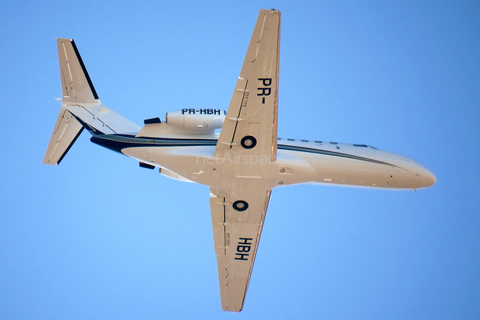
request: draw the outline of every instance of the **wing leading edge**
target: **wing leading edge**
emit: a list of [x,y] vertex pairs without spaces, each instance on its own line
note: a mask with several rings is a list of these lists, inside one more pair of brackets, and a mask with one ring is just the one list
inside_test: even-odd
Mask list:
[[280,26],[280,12],[273,10],[261,10],[258,18],[219,138],[214,155],[221,164],[214,175],[218,185],[210,188],[211,197],[210,202],[215,249],[218,271],[222,310],[237,312],[242,310],[252,271],[270,197],[272,185],[268,176],[270,165],[276,160],[279,44]]

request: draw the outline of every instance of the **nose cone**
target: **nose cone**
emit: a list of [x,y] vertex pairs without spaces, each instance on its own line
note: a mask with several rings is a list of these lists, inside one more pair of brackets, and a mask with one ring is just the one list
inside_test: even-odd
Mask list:
[[392,171],[393,174],[389,177],[397,178],[396,185],[394,188],[405,189],[417,189],[431,187],[436,183],[437,179],[435,175],[427,168],[421,164],[409,158],[396,154],[392,154],[392,158],[394,158],[395,167],[401,170],[396,172]]
[[435,175],[428,169],[424,167],[423,167],[421,171],[419,172],[420,176],[420,188],[425,188],[433,186],[436,183],[437,179]]

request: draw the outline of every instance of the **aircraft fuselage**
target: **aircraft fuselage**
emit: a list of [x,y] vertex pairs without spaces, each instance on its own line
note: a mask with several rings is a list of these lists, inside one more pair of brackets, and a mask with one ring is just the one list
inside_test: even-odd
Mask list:
[[222,165],[222,170],[232,170],[236,164],[247,164],[249,168],[248,172],[235,172],[236,178],[253,179],[267,179],[271,188],[302,183],[311,183],[393,189],[416,189],[432,186],[436,180],[435,176],[425,167],[412,159],[393,153],[377,149],[364,144],[351,144],[332,142],[290,139],[277,139],[277,161],[272,161],[266,156],[261,157],[235,154],[224,158],[213,157],[217,142],[216,138],[160,138],[140,137],[112,134],[114,135],[94,135],[91,140],[95,143],[122,153],[143,163],[167,169],[190,181],[210,186],[224,187],[224,182],[216,178],[217,169]]

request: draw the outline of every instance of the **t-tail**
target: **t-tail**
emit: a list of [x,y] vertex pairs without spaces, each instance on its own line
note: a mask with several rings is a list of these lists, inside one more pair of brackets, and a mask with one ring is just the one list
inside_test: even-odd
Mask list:
[[85,67],[75,43],[72,39],[57,39],[59,61],[62,91],[63,96],[60,100],[62,104],[52,135],[43,160],[43,164],[57,165],[60,163],[83,130],[86,129],[92,134],[134,134],[141,130],[139,126],[102,104]]

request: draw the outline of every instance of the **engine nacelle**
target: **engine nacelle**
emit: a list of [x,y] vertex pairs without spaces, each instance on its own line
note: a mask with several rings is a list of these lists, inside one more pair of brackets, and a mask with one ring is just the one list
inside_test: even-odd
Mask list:
[[226,111],[219,109],[194,109],[183,109],[170,112],[166,113],[166,121],[168,125],[191,130],[206,131],[210,131],[221,128],[223,124],[226,115]]

